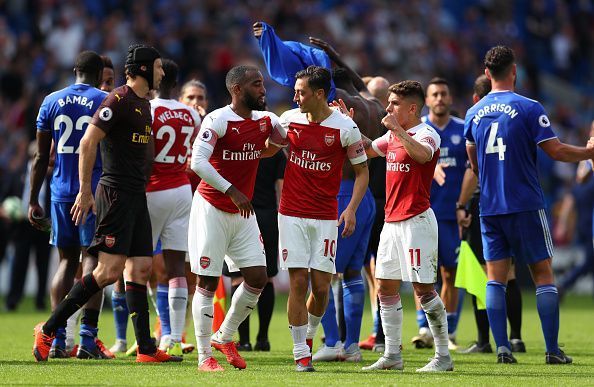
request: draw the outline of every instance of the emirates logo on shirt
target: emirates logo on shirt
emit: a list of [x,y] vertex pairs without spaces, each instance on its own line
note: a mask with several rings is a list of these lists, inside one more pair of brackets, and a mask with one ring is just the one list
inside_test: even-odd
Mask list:
[[205,269],[209,267],[211,261],[209,257],[206,257],[204,256],[200,258],[200,265],[202,269]]
[[327,146],[332,146],[334,143],[335,139],[335,135],[333,134],[326,134],[324,139]]

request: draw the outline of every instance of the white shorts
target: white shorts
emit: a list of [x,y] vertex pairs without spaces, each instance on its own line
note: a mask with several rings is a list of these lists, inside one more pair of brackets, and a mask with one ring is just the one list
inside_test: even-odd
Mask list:
[[175,188],[158,191],[146,192],[147,204],[152,226],[152,230],[153,250],[155,250],[158,240],[161,239],[161,246],[162,250],[187,251],[188,247],[187,242],[188,228],[192,199],[191,186],[188,184]]
[[244,218],[238,213],[229,213],[218,209],[205,200],[197,191],[193,196],[190,218],[188,241],[191,269],[194,274],[217,277],[221,276],[224,260],[226,260],[230,270],[235,271],[240,268],[259,266],[267,267],[263,244],[255,215],[251,215],[248,219]]
[[402,221],[385,223],[381,232],[376,261],[376,278],[381,279],[399,280],[418,283],[435,283],[437,279],[438,247],[438,231],[437,222],[433,210],[429,208],[424,212],[411,218]]
[[279,254],[281,258],[281,267],[284,271],[290,268],[304,268],[313,269],[334,274],[336,273],[335,265],[337,240],[338,232],[337,220],[324,220],[293,217],[280,214],[278,215],[279,241]]

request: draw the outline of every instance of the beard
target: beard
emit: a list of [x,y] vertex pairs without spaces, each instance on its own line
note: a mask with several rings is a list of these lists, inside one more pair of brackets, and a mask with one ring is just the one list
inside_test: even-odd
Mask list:
[[265,99],[261,101],[257,98],[255,98],[252,96],[248,94],[247,93],[244,97],[244,102],[247,107],[252,110],[265,110],[266,108],[266,104]]

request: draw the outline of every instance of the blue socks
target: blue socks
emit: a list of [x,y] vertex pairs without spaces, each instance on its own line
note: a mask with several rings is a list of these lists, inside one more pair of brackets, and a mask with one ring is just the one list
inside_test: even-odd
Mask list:
[[429,328],[428,321],[424,312],[423,309],[420,309],[416,311],[416,318],[419,329],[422,328]]
[[112,293],[112,307],[114,315],[115,328],[116,332],[116,339],[121,340],[126,340],[126,336],[128,319],[129,312],[127,304],[126,299],[125,293],[121,293],[114,291]]
[[486,306],[488,318],[497,348],[502,347],[507,347],[511,352],[511,347],[507,335],[507,322],[506,301],[505,297],[506,291],[506,286],[500,282],[494,281],[488,281],[486,291]]
[[170,335],[171,333],[170,321],[169,312],[169,304],[168,295],[169,287],[168,285],[158,284],[157,287],[156,302],[160,320],[161,328],[161,336]]
[[557,354],[559,353],[558,341],[559,323],[559,300],[557,288],[552,284],[550,285],[544,285],[536,287],[536,292],[537,308],[541,322],[542,329],[546,345],[547,352]]
[[56,347],[58,348],[65,349],[66,343],[66,331],[65,327],[61,327],[57,329],[55,333],[55,337],[52,343],[52,347]]
[[362,275],[359,275],[355,277],[343,280],[343,297],[344,311],[346,330],[346,337],[344,347],[346,350],[352,343],[358,343],[359,339],[365,299],[365,292]]
[[90,325],[85,324],[81,324],[80,329],[80,344],[84,347],[89,350],[94,350],[96,347],[95,339],[97,338],[98,328]]
[[325,345],[329,347],[333,347],[339,341],[340,337],[337,320],[336,313],[333,290],[330,286],[329,294],[329,298],[328,305],[324,314],[321,320],[321,323],[323,327],[325,336]]

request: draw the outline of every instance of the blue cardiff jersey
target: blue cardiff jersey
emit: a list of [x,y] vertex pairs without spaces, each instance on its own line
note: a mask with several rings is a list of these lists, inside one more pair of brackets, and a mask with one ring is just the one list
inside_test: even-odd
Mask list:
[[480,204],[481,216],[500,215],[541,209],[545,207],[544,195],[539,183],[537,168],[537,144],[556,137],[552,130],[550,121],[540,103],[509,91],[498,91],[490,93],[468,110],[465,121],[465,136],[469,144],[475,144],[478,159],[479,181],[481,187]]
[[[97,88],[84,84],[74,84],[47,96],[41,105],[37,119],[37,131],[51,132],[54,141],[55,153],[55,163],[51,185],[51,191],[52,201],[63,202],[74,202],[79,189],[78,163],[79,159],[79,145],[89,122],[97,109],[107,94]],[[99,152],[97,152],[97,158],[93,169],[92,188],[94,192],[101,173],[101,161]]]
[[456,220],[455,207],[460,194],[461,186],[466,167],[467,156],[464,138],[464,120],[452,116],[447,125],[442,129],[438,127],[430,121],[428,116],[424,116],[421,120],[434,128],[441,138],[440,153],[438,163],[443,163],[449,165],[444,170],[446,177],[444,185],[440,186],[434,180],[432,183],[430,201],[437,220]]

